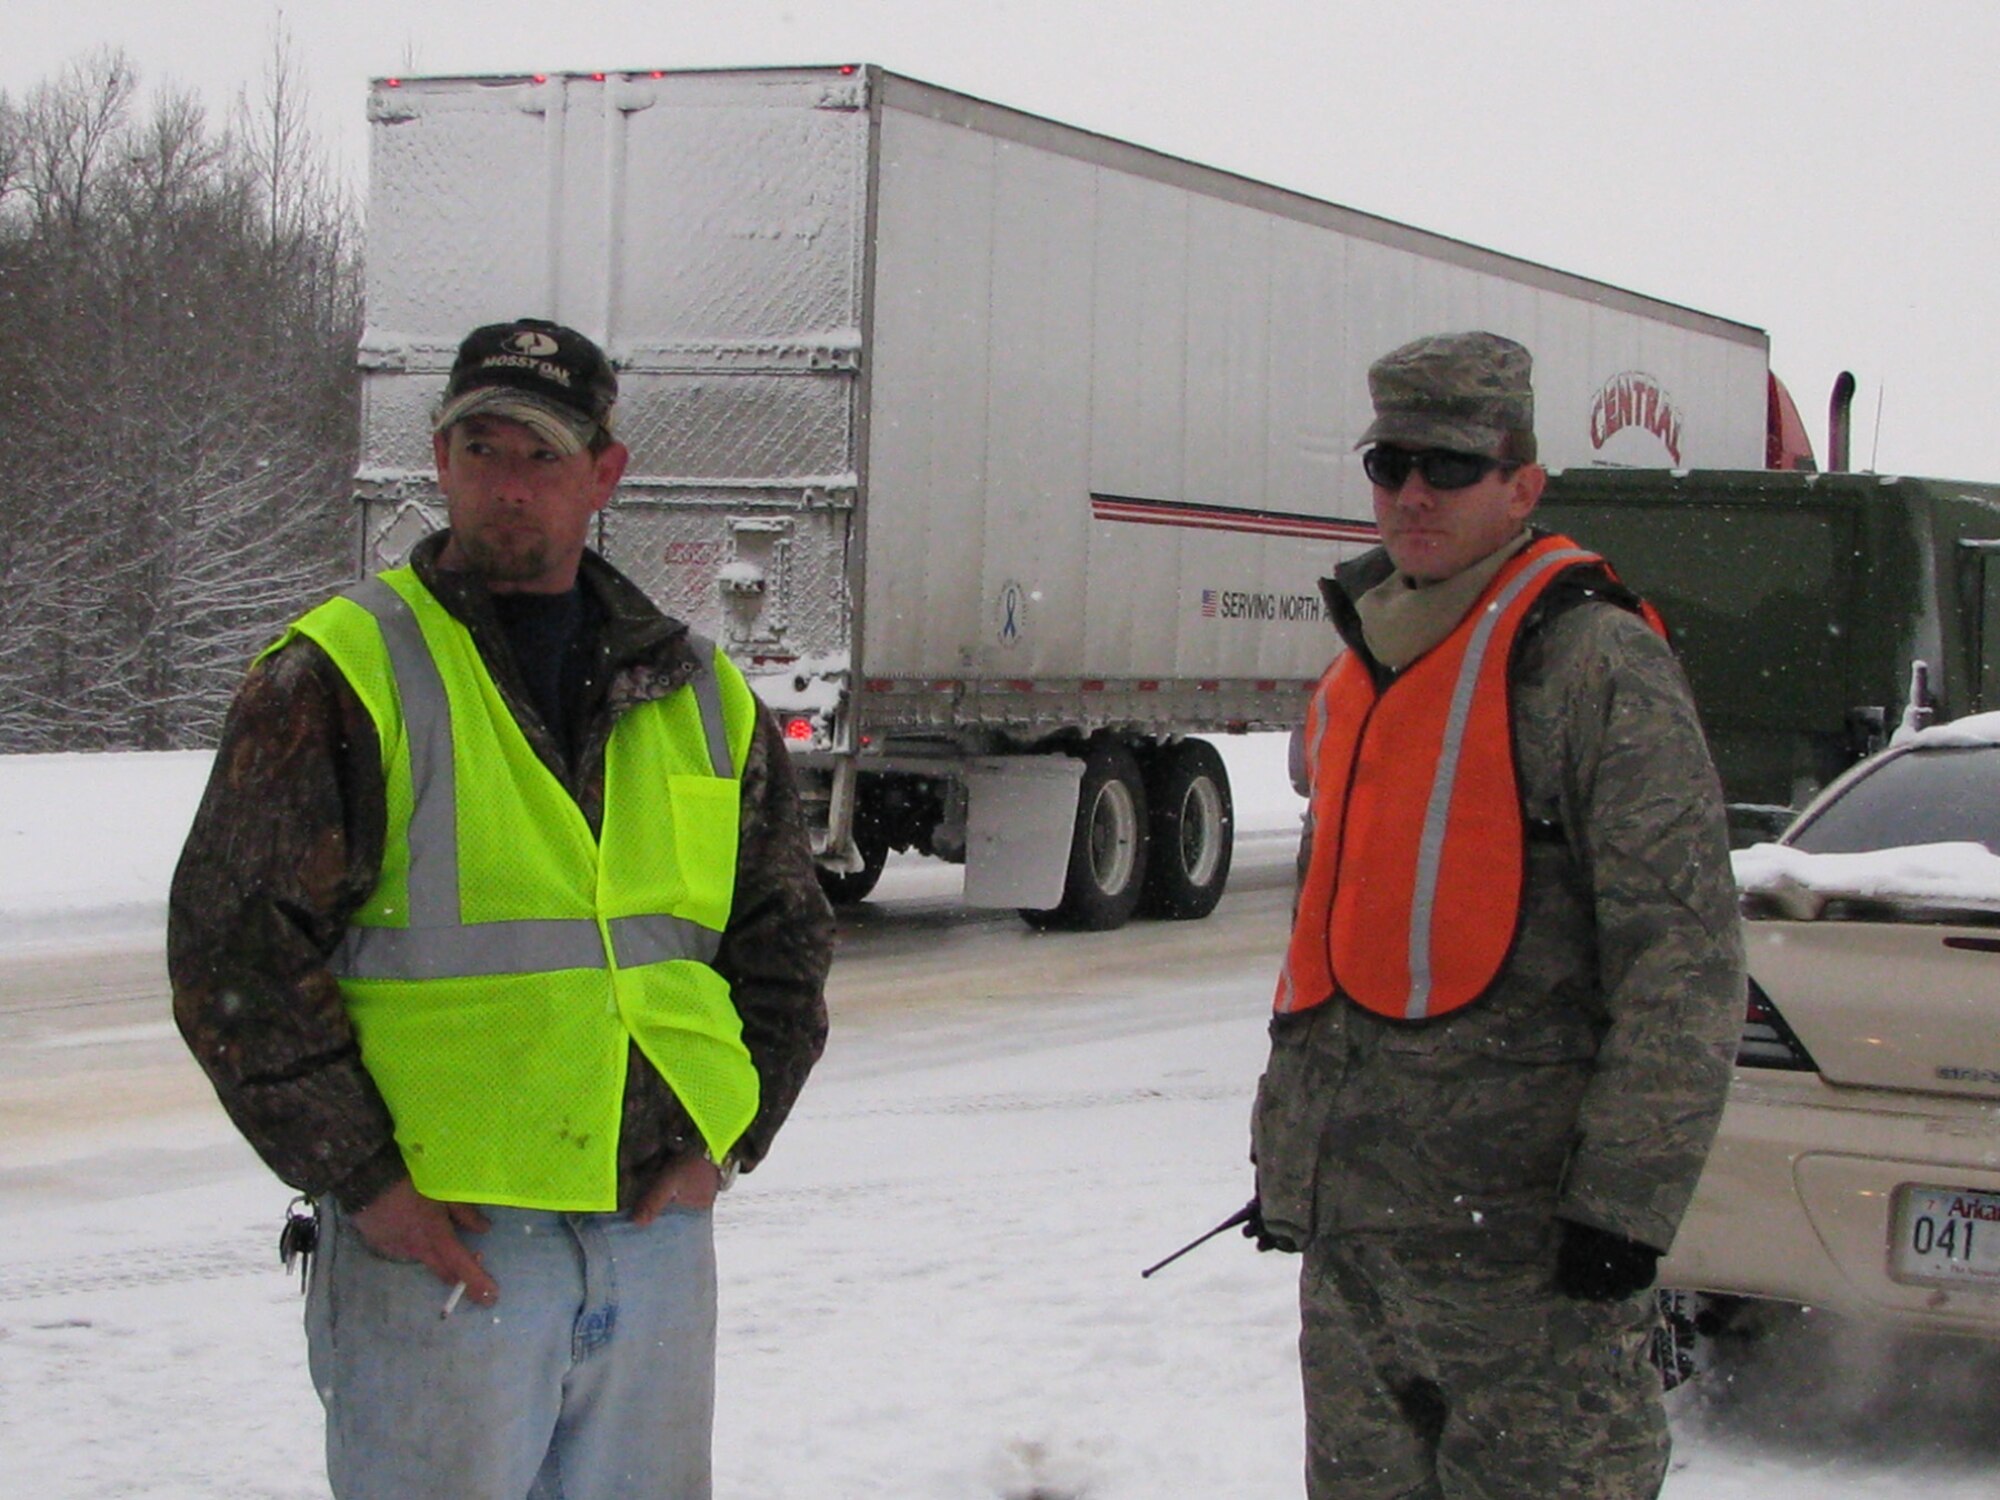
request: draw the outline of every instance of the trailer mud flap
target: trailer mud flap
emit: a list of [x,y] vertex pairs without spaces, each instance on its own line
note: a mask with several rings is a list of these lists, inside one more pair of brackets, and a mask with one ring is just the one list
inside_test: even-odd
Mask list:
[[1084,762],[1066,754],[986,757],[965,762],[958,770],[968,794],[965,901],[975,907],[1047,909],[1056,906],[1063,896]]

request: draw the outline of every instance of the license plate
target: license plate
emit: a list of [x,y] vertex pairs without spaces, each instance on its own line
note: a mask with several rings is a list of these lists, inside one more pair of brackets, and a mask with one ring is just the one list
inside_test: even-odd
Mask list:
[[1909,1184],[1900,1191],[1892,1253],[1893,1270],[1899,1279],[1949,1282],[2000,1283],[2000,1195]]

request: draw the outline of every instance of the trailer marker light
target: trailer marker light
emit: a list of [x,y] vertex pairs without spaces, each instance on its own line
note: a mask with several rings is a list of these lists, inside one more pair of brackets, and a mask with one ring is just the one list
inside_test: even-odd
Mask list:
[[403,81],[399,78],[388,78],[383,81],[386,87],[393,88],[400,88]]
[[806,717],[796,717],[787,721],[785,728],[786,739],[797,741],[808,741],[812,739],[814,731],[811,719]]
[[606,74],[602,72],[593,72],[590,76],[593,81],[600,83],[606,81]]

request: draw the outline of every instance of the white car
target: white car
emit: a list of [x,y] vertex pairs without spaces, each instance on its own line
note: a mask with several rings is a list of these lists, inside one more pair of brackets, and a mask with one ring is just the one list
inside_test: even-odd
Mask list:
[[2000,712],[1916,732],[1854,768],[1815,799],[1778,842],[1735,855],[1751,976],[1749,1008],[1729,1104],[1689,1214],[1661,1271],[1661,1286],[1803,1304],[1879,1324],[2000,1339]]

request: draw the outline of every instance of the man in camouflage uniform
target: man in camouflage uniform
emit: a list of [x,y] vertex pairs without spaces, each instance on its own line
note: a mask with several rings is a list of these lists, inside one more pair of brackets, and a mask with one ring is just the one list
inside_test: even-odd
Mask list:
[[[774,722],[727,663],[584,545],[628,457],[611,432],[616,375],[597,345],[566,327],[523,319],[474,331],[459,350],[433,438],[451,528],[418,544],[402,586],[441,633],[472,644],[455,659],[472,691],[451,701],[452,733],[477,719],[496,743],[520,745],[507,773],[458,790],[457,835],[524,786],[574,825],[586,899],[612,806],[647,861],[702,878],[728,913],[718,932],[684,924],[731,1035],[694,1041],[730,1062],[744,1128],[721,1148],[629,1029],[634,959],[506,963],[476,956],[459,999],[527,972],[528,1000],[508,1038],[532,1058],[558,985],[617,980],[617,1005],[589,1007],[612,1039],[590,1054],[609,1124],[594,1147],[601,1212],[545,1211],[530,1200],[444,1201],[418,1190],[381,1064],[392,1044],[361,1027],[346,949],[378,888],[405,878],[420,819],[390,795],[392,747],[381,742],[380,695],[302,623],[253,666],[237,697],[172,889],[168,943],[176,1020],[230,1115],[272,1170],[318,1204],[321,1224],[306,1308],[310,1358],[327,1413],[328,1472],[339,1496],[707,1496],[716,1309],[710,1205],[730,1174],[763,1158],[824,1044],[833,919],[816,880],[788,755]],[[704,675],[733,683],[738,759],[695,800],[710,847],[735,847],[734,870],[689,870],[689,817],[661,783],[607,784],[614,732],[698,697]],[[524,885],[531,857],[509,850],[462,874],[468,907]],[[506,1076],[485,1100],[444,1101],[436,1108],[483,1107],[510,1132],[526,1085]],[[622,914],[575,922],[492,921],[470,928],[476,951],[500,928],[611,931]],[[674,1036],[671,1026],[651,1032],[652,1056],[676,1063]],[[487,1022],[474,1018],[462,1055],[478,1064]],[[398,1065],[423,1065],[422,1044],[402,1042]],[[448,1067],[429,1084],[448,1094],[457,1075]],[[397,668],[404,713],[416,696]],[[454,826],[448,776],[442,826]]]
[[[1384,546],[1344,565],[1322,587],[1349,654],[1348,701],[1380,705],[1333,786],[1319,763],[1300,860],[1301,894],[1253,1125],[1262,1244],[1303,1251],[1301,1355],[1308,1423],[1307,1492],[1317,1499],[1655,1496],[1669,1451],[1659,1378],[1646,1357],[1656,1315],[1650,1283],[1689,1200],[1723,1107],[1743,1004],[1742,960],[1720,790],[1683,677],[1668,646],[1604,565],[1527,526],[1546,477],[1535,461],[1529,351],[1512,341],[1477,332],[1420,339],[1385,356],[1369,371],[1376,418],[1362,440]],[[1349,993],[1356,972],[1397,972],[1408,933],[1328,918],[1347,887],[1436,839],[1450,860],[1464,808],[1452,802],[1449,823],[1362,821],[1356,811],[1393,767],[1435,777],[1439,745],[1395,730],[1399,690],[1412,694],[1426,656],[1458,648],[1501,610],[1500,586],[1545,552],[1558,555],[1495,673],[1521,816],[1463,837],[1495,887],[1519,886],[1500,891],[1501,928],[1475,889],[1436,910],[1428,959],[1442,973],[1460,942],[1495,941],[1491,975],[1445,1014]]]

